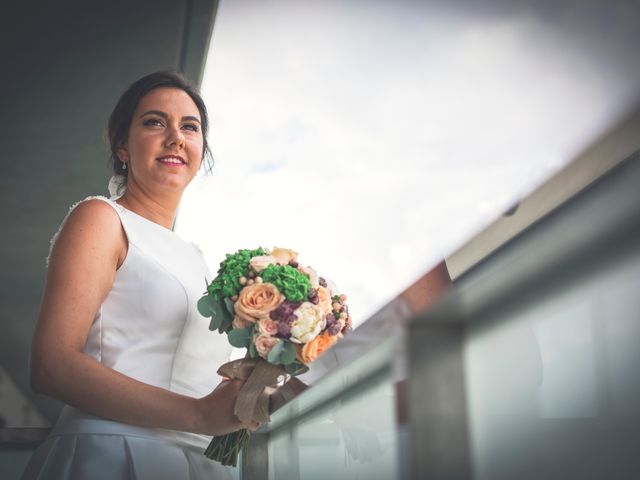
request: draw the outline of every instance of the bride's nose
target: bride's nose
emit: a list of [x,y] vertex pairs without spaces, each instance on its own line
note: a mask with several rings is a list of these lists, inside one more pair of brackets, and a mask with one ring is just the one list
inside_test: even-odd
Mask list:
[[171,129],[168,133],[166,141],[166,147],[176,147],[180,148],[184,147],[185,141],[184,135],[180,129]]

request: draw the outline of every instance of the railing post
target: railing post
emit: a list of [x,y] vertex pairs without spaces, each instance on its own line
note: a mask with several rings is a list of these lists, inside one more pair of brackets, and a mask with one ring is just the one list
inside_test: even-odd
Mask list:
[[466,403],[463,346],[464,325],[426,322],[417,321],[410,326],[408,346],[409,358],[409,404],[410,458],[408,467],[410,478],[426,480],[465,480],[471,478],[471,463]]
[[241,473],[240,478],[243,480],[268,480],[269,475],[268,460],[268,447],[269,433],[252,432],[249,438],[249,442],[242,455],[241,466]]

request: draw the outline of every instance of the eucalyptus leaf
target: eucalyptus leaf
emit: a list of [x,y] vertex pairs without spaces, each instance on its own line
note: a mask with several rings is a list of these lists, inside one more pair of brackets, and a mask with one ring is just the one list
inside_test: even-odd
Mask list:
[[209,295],[205,295],[198,300],[197,304],[197,308],[200,314],[205,317],[209,317],[213,316],[214,312],[213,299]]
[[296,351],[295,346],[291,342],[287,341],[283,341],[284,345],[282,353],[280,355],[280,363],[285,365],[290,364],[294,362],[296,357]]
[[305,373],[309,370],[309,367],[305,365],[298,361],[294,361],[293,363],[287,364],[285,366],[285,371],[289,374],[293,376],[299,375]]
[[209,330],[213,331],[219,328],[222,322],[222,318],[218,317],[219,316],[215,316],[211,318],[211,319],[209,327]]
[[234,318],[235,314],[234,302],[232,301],[228,298],[224,298],[224,303],[227,311],[232,318],[233,316]]
[[250,329],[244,328],[231,329],[227,334],[229,342],[232,346],[239,348],[248,348],[251,339],[251,333]]
[[219,333],[226,333],[232,329],[232,319],[225,315],[218,329]]
[[275,364],[281,364],[280,357],[283,351],[285,342],[279,340],[274,346],[268,354],[267,359],[270,363]]
[[252,340],[250,343],[249,350],[249,354],[251,357],[252,358],[256,358],[258,355],[256,347],[254,342]]
[[232,318],[227,311],[226,308],[219,303],[212,300],[211,305],[212,303],[213,313],[215,318],[220,318],[221,320],[220,328],[227,326],[221,332],[228,330],[228,326],[231,326]]

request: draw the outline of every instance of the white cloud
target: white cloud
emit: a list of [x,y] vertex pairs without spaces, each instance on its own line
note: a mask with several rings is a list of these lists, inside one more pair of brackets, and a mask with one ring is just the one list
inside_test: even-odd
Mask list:
[[[214,267],[230,250],[256,246],[285,246],[301,251],[302,259],[335,280],[350,297],[351,309],[357,321],[363,320],[405,286],[570,159],[596,135],[606,128],[637,93],[640,68],[628,66],[629,57],[618,52],[628,40],[628,30],[607,38],[596,56],[589,45],[575,40],[569,28],[561,28],[528,7],[493,16],[465,9],[455,2],[256,2],[236,0],[220,3],[203,88],[212,119],[211,143],[217,160],[214,177],[200,180],[185,197],[178,227],[183,235],[196,239]],[[620,75],[609,57],[606,70],[600,66],[607,51],[616,51]]]

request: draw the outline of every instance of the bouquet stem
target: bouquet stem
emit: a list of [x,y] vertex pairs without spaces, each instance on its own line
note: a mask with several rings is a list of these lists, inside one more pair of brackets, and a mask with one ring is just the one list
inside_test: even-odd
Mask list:
[[[277,384],[277,378],[287,373],[281,365],[274,365],[261,358],[243,358],[223,364],[218,370],[218,374],[226,378],[236,378],[246,380],[239,393],[234,406],[234,414],[244,423],[254,422],[265,423],[269,421],[271,397],[274,389],[267,386]],[[249,438],[249,432],[246,428],[234,432],[213,438],[205,451],[205,456],[221,463],[226,466],[237,466],[238,453],[247,445]]]
[[246,429],[242,429],[235,432],[220,436],[214,436],[204,453],[208,458],[218,461],[223,465],[236,467],[239,452],[245,447],[249,439],[249,431]]

